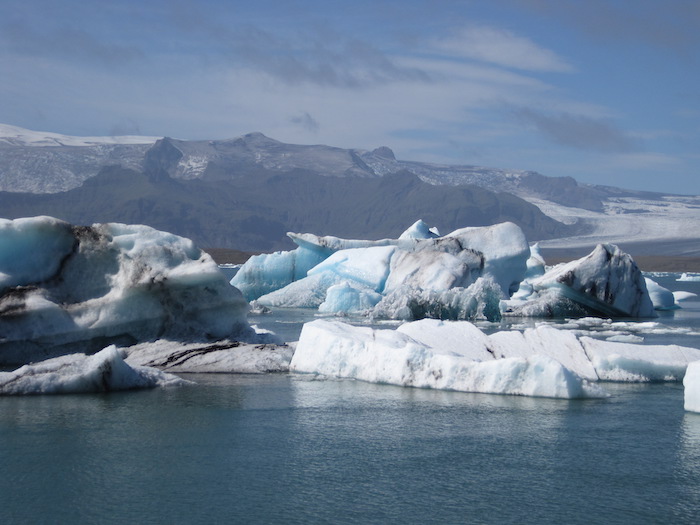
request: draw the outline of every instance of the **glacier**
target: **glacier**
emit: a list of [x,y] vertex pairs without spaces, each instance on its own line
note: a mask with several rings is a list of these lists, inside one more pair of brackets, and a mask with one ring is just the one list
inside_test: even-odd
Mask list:
[[191,383],[174,375],[149,367],[130,365],[124,361],[124,352],[112,345],[92,355],[74,354],[57,357],[34,364],[25,365],[12,372],[0,372],[0,395],[65,394],[106,392],[180,385]]
[[520,395],[571,399],[607,396],[597,381],[645,382],[650,381],[680,381],[693,361],[700,360],[700,350],[673,345],[655,346],[603,341],[542,325],[522,331],[500,331],[488,336],[468,321],[447,321],[428,319],[406,323],[393,330],[350,325],[336,320],[319,319],[305,324],[290,364],[290,371],[405,386],[485,393]]
[[157,339],[179,341],[233,339],[252,342],[264,342],[249,325],[246,316],[249,307],[240,292],[230,285],[211,257],[186,239],[145,226],[111,223],[77,226],[49,217],[35,217],[11,220],[0,219],[0,366],[17,365],[78,351],[92,353],[114,343],[124,346]]

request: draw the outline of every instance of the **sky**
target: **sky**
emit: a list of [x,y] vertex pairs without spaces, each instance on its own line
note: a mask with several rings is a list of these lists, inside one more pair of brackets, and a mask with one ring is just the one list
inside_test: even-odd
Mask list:
[[536,171],[549,176],[571,176],[580,182],[671,193],[700,195],[700,2],[696,0],[510,0],[297,1],[137,0],[106,1],[0,0],[0,122],[35,130],[82,136],[133,134],[191,139],[225,139],[256,131],[283,142],[367,149],[388,145],[399,159]]

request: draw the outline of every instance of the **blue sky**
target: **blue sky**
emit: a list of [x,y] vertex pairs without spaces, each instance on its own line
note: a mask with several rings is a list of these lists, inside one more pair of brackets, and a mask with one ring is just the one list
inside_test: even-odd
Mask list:
[[192,139],[230,138],[256,130],[284,142],[370,149],[386,144],[402,159],[532,170],[551,176],[571,176],[582,182],[664,192],[700,194],[700,3],[696,0],[656,0],[348,1],[148,1],[0,0],[0,122],[29,128],[75,135],[139,134]]

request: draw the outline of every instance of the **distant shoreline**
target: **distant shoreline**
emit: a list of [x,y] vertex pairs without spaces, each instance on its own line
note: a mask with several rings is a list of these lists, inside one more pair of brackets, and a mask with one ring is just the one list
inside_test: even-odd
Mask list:
[[[632,256],[640,269],[647,272],[693,272],[700,273],[700,257],[646,255]],[[211,255],[218,264],[242,264],[258,252],[246,252],[237,250],[220,248],[213,248],[204,250]],[[554,250],[542,249],[541,251],[548,266],[577,259],[584,255],[574,253],[567,254],[565,250]]]

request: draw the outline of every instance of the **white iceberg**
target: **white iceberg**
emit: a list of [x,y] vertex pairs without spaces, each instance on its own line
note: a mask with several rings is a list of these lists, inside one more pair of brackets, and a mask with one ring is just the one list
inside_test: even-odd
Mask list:
[[187,239],[140,225],[98,224],[88,227],[76,226],[48,217],[9,220],[0,219],[0,364],[22,364],[35,360],[75,352],[76,348],[91,353],[115,342],[122,346],[165,337],[176,340],[233,338],[254,341],[257,336],[246,320],[248,305],[238,290],[230,286],[213,259]]
[[305,324],[290,365],[290,371],[408,386],[476,392],[564,398],[599,397],[606,394],[595,382],[604,381],[646,382],[651,381],[680,381],[690,363],[700,359],[700,350],[673,345],[659,346],[612,342],[577,336],[573,332],[542,325],[524,330],[501,331],[488,336],[468,321],[446,321],[424,319],[402,325],[395,330],[382,330],[353,326],[335,321],[319,320]]
[[[474,392],[561,398],[605,397],[602,389],[577,375],[552,358],[542,355],[495,359],[484,344],[484,335],[472,328],[461,326],[434,324],[442,321],[427,320],[415,327],[406,326],[401,330],[376,330],[365,327],[356,327],[334,321],[318,320],[304,325],[290,368],[294,372],[318,374],[405,386]],[[448,326],[452,334],[435,342],[428,333],[442,326]]]
[[692,361],[700,360],[700,350],[676,345],[646,345],[617,342],[603,341],[584,336],[579,339],[587,355],[601,380],[610,381],[638,382],[661,381],[678,381],[682,380],[687,367]]
[[671,310],[681,307],[677,304],[675,294],[666,288],[660,285],[655,281],[645,276],[645,281],[646,287],[655,310]]
[[91,393],[150,388],[188,383],[174,375],[149,367],[130,365],[123,360],[123,352],[112,345],[93,355],[73,354],[59,357],[33,364],[23,366],[12,372],[0,372],[0,395],[62,394],[83,393]]
[[429,227],[421,218],[400,235],[399,239],[413,238],[416,239],[427,239],[440,237],[438,229],[434,227]]
[[684,390],[684,406],[685,410],[700,413],[700,360],[689,363],[683,380]]
[[693,301],[697,300],[698,294],[692,292],[682,291],[674,291],[672,293],[674,297],[676,304],[684,302]]
[[681,276],[676,280],[679,281],[684,281],[695,282],[700,281],[700,273],[693,273],[685,272],[681,274]]

